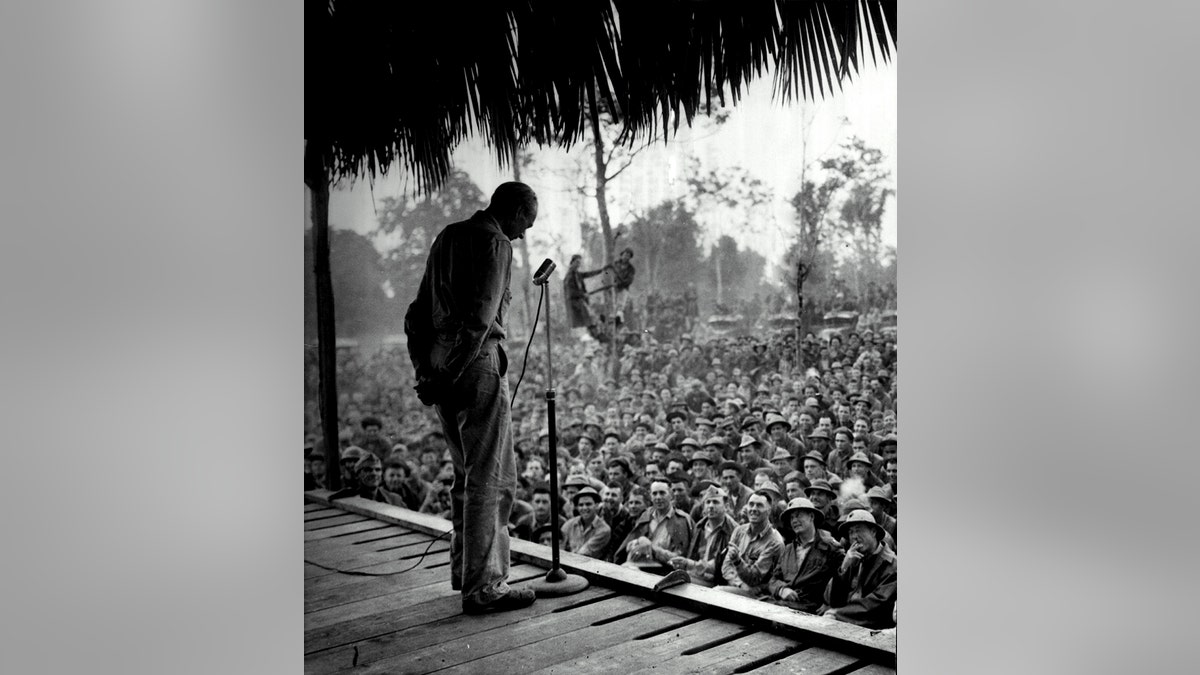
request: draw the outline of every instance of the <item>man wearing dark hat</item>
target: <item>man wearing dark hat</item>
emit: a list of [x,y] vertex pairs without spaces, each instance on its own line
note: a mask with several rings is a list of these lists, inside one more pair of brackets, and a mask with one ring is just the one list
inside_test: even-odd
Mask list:
[[782,449],[793,456],[803,453],[803,444],[787,434],[792,428],[790,423],[781,415],[777,413],[769,413],[766,417],[766,426],[769,445],[776,449]]
[[772,456],[770,462],[776,474],[775,478],[777,482],[782,483],[785,476],[793,470],[793,464],[794,456],[784,448],[777,447]]
[[373,454],[365,453],[355,465],[354,470],[357,480],[357,486],[344,488],[333,494],[328,498],[332,500],[355,496],[374,501],[386,503],[402,507],[406,506],[401,497],[385,490],[381,486],[382,472],[382,462]]
[[867,510],[858,510],[849,514],[840,529],[850,543],[842,563],[832,578],[826,591],[825,600],[830,609],[823,616],[877,630],[895,627],[894,615],[897,579],[895,554],[883,544],[884,531]]
[[355,469],[357,462],[369,453],[356,446],[349,446],[341,451],[339,463],[343,488],[358,488],[358,483]]
[[864,489],[869,489],[880,484],[879,480],[872,471],[873,461],[869,455],[860,451],[852,455],[847,463],[848,467],[848,474],[844,479],[856,478],[862,482]]
[[[830,449],[830,435],[828,431],[821,426],[817,426],[807,437],[807,447],[809,451],[815,451],[820,453],[824,457],[828,456]],[[823,417],[822,420],[828,420],[828,417]]]
[[[893,503],[890,493],[886,487],[876,486],[869,489],[866,496],[871,513],[875,520],[891,537],[893,542],[897,539],[897,520],[887,512]],[[894,550],[898,550],[895,543],[891,544]]]
[[766,593],[769,579],[783,546],[782,537],[770,523],[770,516],[774,499],[768,492],[760,490],[752,495],[746,506],[747,523],[737,527],[731,535],[721,570],[727,586],[719,586],[721,590],[751,597],[757,597]]
[[801,498],[792,499],[780,517],[779,529],[785,541],[779,560],[768,586],[770,597],[779,604],[808,613],[816,613],[823,604],[826,586],[842,562],[844,555],[841,545],[825,530],[818,527],[824,516],[809,499]]
[[583,488],[575,494],[572,500],[577,515],[567,521],[562,528],[563,550],[599,559],[608,545],[611,535],[611,529],[602,518],[597,518],[596,511],[601,496],[591,486]]
[[822,522],[817,526],[828,529],[832,534],[840,516],[840,510],[836,502],[838,494],[825,479],[811,480],[811,485],[804,491],[806,496],[822,514]]
[[761,443],[755,436],[748,434],[744,434],[741,438],[738,447],[738,462],[744,466],[746,470],[752,472],[760,468],[767,467],[761,458]]
[[814,450],[801,457],[801,466],[805,476],[811,485],[813,481],[820,480],[825,480],[832,484],[841,482],[841,478],[835,474],[831,474],[827,469],[825,460],[818,451]]
[[728,513],[729,496],[722,488],[711,486],[702,494],[703,520],[696,525],[691,541],[685,554],[671,558],[668,563],[676,570],[686,570],[690,577],[691,582],[710,587],[723,582],[723,578],[719,573],[723,564],[727,544],[738,524]]
[[688,464],[688,471],[692,477],[692,482],[694,483],[704,479],[709,479],[713,478],[711,469],[713,462],[711,456],[706,452],[700,450],[694,439],[689,438],[684,440],[689,443],[689,447],[693,449]]

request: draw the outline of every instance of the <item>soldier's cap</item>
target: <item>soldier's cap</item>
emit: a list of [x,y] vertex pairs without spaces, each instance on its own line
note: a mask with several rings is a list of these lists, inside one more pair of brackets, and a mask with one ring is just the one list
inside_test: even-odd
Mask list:
[[761,442],[754,437],[748,434],[743,434],[739,445],[739,449],[748,447],[756,444],[761,445]]
[[591,485],[590,481],[584,476],[578,474],[574,474],[567,477],[563,485],[564,488],[577,486],[582,487]]
[[868,524],[874,529],[876,536],[879,540],[884,539],[885,531],[876,521],[874,517],[869,510],[863,509],[858,509],[850,512],[840,521],[839,534],[844,537],[848,535],[851,528],[857,524]]
[[859,463],[867,465],[869,468],[873,464],[870,458],[864,452],[856,452],[848,459],[847,466],[854,463]]
[[382,462],[376,455],[369,453],[367,453],[357,461],[354,466],[354,472],[357,473],[363,469],[370,466],[378,466],[382,467]]
[[829,482],[823,479],[813,480],[810,486],[804,489],[805,494],[808,495],[813,491],[822,491],[828,493],[836,498],[838,493],[831,487]]
[[701,448],[699,442],[695,439],[691,437],[685,437],[679,444],[680,449],[681,448],[690,446],[697,449]]
[[687,464],[689,468],[696,462],[705,462],[711,466],[714,462],[708,453],[701,450],[696,450],[691,456]]
[[813,450],[803,455],[802,460],[810,459],[814,460],[818,462],[823,466],[827,466],[827,461],[818,450]]
[[786,508],[781,514],[779,520],[779,529],[789,540],[794,534],[791,525],[790,519],[792,514],[799,511],[808,511],[814,515],[814,524],[819,527],[823,523],[824,515],[808,498],[799,497],[789,501]]
[[584,496],[589,496],[593,498],[596,503],[600,503],[601,499],[600,494],[592,487],[588,485],[577,492],[572,498],[572,503],[577,504],[579,499]]
[[791,431],[792,426],[783,416],[777,413],[770,413],[766,415],[765,427],[769,432],[775,425],[784,425],[787,431]]

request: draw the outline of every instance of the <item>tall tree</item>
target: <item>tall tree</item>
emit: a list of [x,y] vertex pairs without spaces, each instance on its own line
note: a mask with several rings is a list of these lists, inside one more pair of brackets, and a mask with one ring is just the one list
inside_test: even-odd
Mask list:
[[[702,171],[697,160],[692,158],[689,168],[687,202],[708,230],[715,250],[718,243],[732,231],[758,234],[773,228],[774,217],[770,209],[774,197],[773,190],[742,167],[720,167]],[[724,278],[727,255],[714,255],[710,256],[715,265],[716,303],[724,303],[726,282]]]
[[445,225],[467,219],[476,211],[486,207],[486,197],[465,172],[456,168],[449,175],[445,184],[439,189],[416,198],[405,195],[384,198],[381,202],[377,226],[371,234],[386,254],[387,267],[397,301],[406,307],[415,296],[424,268],[424,262],[435,238]]
[[647,281],[646,286],[661,291],[682,293],[689,282],[699,282],[702,259],[702,252],[699,243],[700,227],[691,211],[681,199],[662,201],[646,213],[635,217],[630,223],[628,243],[638,254],[640,274]]

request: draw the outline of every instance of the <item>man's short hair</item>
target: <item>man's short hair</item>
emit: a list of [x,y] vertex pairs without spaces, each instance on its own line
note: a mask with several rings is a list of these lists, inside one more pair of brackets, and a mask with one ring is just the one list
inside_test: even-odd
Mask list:
[[403,470],[406,476],[407,477],[412,475],[412,467],[405,461],[398,457],[392,457],[385,463],[384,467],[385,469],[394,468],[399,468]]
[[527,213],[536,208],[538,203],[536,195],[530,186],[520,182],[512,181],[500,184],[492,194],[488,209],[507,215],[514,215],[520,212]]
[[531,495],[542,494],[551,495],[550,489],[548,485],[544,483],[539,483],[538,485],[534,486],[531,492]]

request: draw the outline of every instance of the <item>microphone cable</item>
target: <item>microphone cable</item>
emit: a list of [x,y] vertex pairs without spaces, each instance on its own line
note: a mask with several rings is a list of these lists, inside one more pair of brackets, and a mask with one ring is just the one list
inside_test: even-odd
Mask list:
[[305,558],[304,562],[332,572],[349,575],[379,577],[400,574],[412,570],[421,564],[432,547],[434,543],[440,540],[447,535],[452,533],[453,530],[448,530],[432,540],[425,550],[413,565],[402,570],[390,572],[366,572],[354,570],[344,570],[324,565]]
[[528,342],[526,346],[522,365],[522,369],[517,382],[514,388],[510,402],[510,410],[515,402],[516,396],[525,373],[530,349],[533,341],[535,337],[543,301],[546,291],[546,284],[540,284],[541,291],[535,316]]

